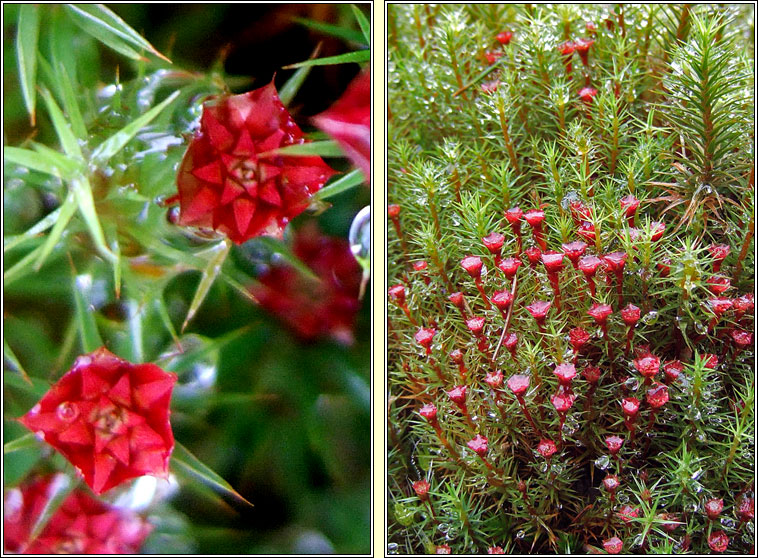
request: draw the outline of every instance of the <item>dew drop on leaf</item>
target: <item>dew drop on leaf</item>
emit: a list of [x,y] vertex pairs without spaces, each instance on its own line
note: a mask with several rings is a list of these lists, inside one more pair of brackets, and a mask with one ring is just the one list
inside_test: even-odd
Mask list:
[[610,465],[610,458],[608,455],[604,455],[599,458],[595,460],[595,466],[600,469],[603,470],[607,470]]

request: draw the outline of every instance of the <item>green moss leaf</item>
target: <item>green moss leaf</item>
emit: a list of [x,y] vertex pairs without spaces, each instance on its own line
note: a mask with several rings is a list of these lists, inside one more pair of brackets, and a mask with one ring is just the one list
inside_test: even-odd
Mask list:
[[36,120],[35,112],[36,90],[37,47],[40,23],[39,9],[36,5],[26,4],[19,7],[18,22],[18,27],[16,41],[17,57],[19,69],[19,78],[25,105],[30,116],[31,125],[35,126]]

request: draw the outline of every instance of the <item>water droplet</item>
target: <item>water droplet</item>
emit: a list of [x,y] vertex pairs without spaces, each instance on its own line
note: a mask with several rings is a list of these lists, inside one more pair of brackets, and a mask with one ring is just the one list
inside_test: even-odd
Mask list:
[[599,458],[595,460],[595,466],[600,469],[603,470],[607,470],[610,465],[610,458],[608,455],[604,455]]
[[76,404],[72,402],[64,401],[56,408],[56,416],[61,420],[65,422],[71,422],[76,419],[79,415],[79,410]]
[[348,236],[350,244],[351,251],[358,262],[363,266],[362,260],[364,261],[370,259],[371,235],[371,227],[370,206],[365,206],[355,217],[351,225]]
[[521,540],[525,538],[525,533],[523,530],[519,530],[515,535],[516,539]]
[[720,521],[722,526],[723,526],[729,529],[734,529],[736,526],[736,521],[730,518],[723,517]]
[[651,311],[646,314],[646,315],[642,317],[642,322],[647,325],[653,325],[657,322],[658,318],[658,314],[659,315],[657,311]]
[[397,554],[398,552],[398,544],[396,543],[388,543],[387,548],[388,555],[389,554]]
[[624,382],[625,386],[632,391],[636,391],[639,387],[639,381],[637,378],[631,377]]

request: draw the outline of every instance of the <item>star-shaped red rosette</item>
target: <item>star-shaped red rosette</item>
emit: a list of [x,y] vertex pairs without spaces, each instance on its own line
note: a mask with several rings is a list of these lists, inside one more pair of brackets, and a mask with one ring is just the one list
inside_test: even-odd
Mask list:
[[73,464],[95,494],[100,494],[130,479],[144,475],[167,477],[169,460],[174,447],[174,439],[169,420],[171,392],[177,379],[176,374],[166,372],[154,364],[133,364],[119,358],[103,347],[88,355],[80,356],[69,371],[56,383],[28,413],[19,419],[21,423],[57,450]]
[[313,281],[288,264],[275,264],[257,278],[259,282],[250,290],[263,308],[276,315],[284,322],[304,341],[313,341],[320,337],[330,337],[343,344],[350,345],[354,339],[353,333],[357,313],[360,308],[358,296],[361,278],[361,271],[346,240],[322,234],[314,223],[309,223],[296,232],[292,249],[294,255],[313,272],[318,279]]
[[292,156],[277,153],[280,148],[306,142],[302,132],[281,102],[273,82],[263,87],[243,94],[217,98],[204,103],[199,131],[192,140],[183,159],[177,176],[178,194],[180,205],[179,225],[212,228],[224,234],[238,245],[259,235],[280,236],[284,227],[309,206],[311,198],[335,172],[319,156]]
[[336,140],[351,160],[363,173],[368,184],[371,179],[370,169],[371,153],[371,74],[368,68],[360,73],[351,83],[341,98],[326,111],[314,117],[313,121],[318,127]]
[[153,528],[147,521],[132,511],[115,508],[95,499],[86,490],[78,489],[69,494],[53,514],[41,532],[35,538],[31,538],[35,525],[51,502],[59,476],[34,477],[17,488],[8,490],[4,504],[4,551],[13,553],[42,554],[136,554]]

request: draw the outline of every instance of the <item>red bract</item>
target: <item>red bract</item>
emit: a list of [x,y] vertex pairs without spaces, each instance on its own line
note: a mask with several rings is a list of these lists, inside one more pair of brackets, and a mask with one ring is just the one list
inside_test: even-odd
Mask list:
[[575,242],[561,244],[564,251],[566,257],[571,261],[574,268],[578,270],[578,264],[579,258],[583,256],[587,247],[586,243],[582,241],[573,241]]
[[474,452],[481,457],[485,456],[488,450],[488,439],[478,433],[473,439],[467,442],[467,446]]
[[538,300],[527,306],[526,308],[529,312],[534,318],[537,322],[540,331],[543,331],[543,326],[547,315],[550,309],[552,302],[540,301]]
[[370,185],[371,177],[370,169],[371,153],[371,75],[370,70],[367,66],[350,84],[342,96],[330,108],[313,118],[314,123],[319,128],[335,139],[356,167],[361,170],[366,180]]
[[557,448],[555,443],[551,440],[547,439],[541,439],[537,447],[538,452],[545,458],[549,458],[557,452]]
[[723,244],[714,244],[707,248],[711,256],[714,259],[713,268],[714,273],[718,273],[723,262],[730,253],[731,249],[729,245]]
[[522,395],[528,390],[530,383],[530,377],[525,375],[518,375],[518,374],[510,377],[507,383],[509,388],[516,395]]
[[580,56],[582,60],[584,66],[588,66],[588,52],[594,41],[593,39],[579,38],[574,43],[574,49]]
[[582,376],[591,384],[596,384],[599,380],[601,374],[601,370],[595,366],[589,365],[582,370]]
[[390,219],[394,219],[398,217],[401,211],[401,206],[400,206],[396,204],[389,204],[387,207],[387,212],[388,216]]
[[651,230],[652,232],[651,239],[654,243],[660,240],[665,232],[666,225],[662,222],[655,221],[651,223]]
[[543,252],[547,249],[542,230],[542,224],[545,218],[545,212],[539,209],[530,209],[523,215],[527,222],[532,228],[534,238]]
[[561,298],[559,278],[559,273],[563,266],[563,262],[564,254],[559,252],[549,251],[542,254],[542,261],[546,269],[551,286],[553,290],[556,306],[559,311],[561,310]]
[[714,294],[718,295],[722,294],[730,288],[731,282],[729,278],[721,276],[712,276],[707,280],[707,284],[709,288]]
[[427,355],[431,354],[431,345],[434,337],[437,333],[435,329],[431,328],[419,328],[414,336],[414,338],[421,346],[425,348]]
[[466,324],[469,330],[477,336],[481,334],[486,321],[485,317],[472,317],[466,320]]
[[740,321],[744,314],[754,309],[754,298],[752,294],[749,293],[736,298],[733,301],[733,308],[735,312],[735,318]]
[[576,232],[579,236],[591,243],[595,243],[595,227],[593,223],[589,221],[583,221],[579,226]]
[[575,44],[571,41],[566,41],[557,47],[564,59],[564,63],[567,73],[571,73],[572,69],[572,65],[571,58],[573,55],[575,48]]
[[571,382],[576,375],[576,371],[575,366],[571,364],[564,363],[559,365],[554,369],[554,373],[558,379],[559,383],[565,386],[570,386]]
[[661,273],[661,277],[667,277],[670,273],[670,267],[671,263],[670,258],[664,258],[656,264],[656,268],[657,267]]
[[556,410],[559,414],[563,414],[567,412],[573,406],[576,396],[569,392],[561,389],[555,394],[551,398],[551,402]]
[[500,254],[505,238],[503,234],[494,232],[487,236],[482,239],[483,243],[488,250],[494,255],[498,256]]
[[422,500],[428,499],[428,492],[430,488],[430,483],[425,480],[420,480],[412,483],[412,486],[417,496]]
[[417,272],[421,272],[424,271],[428,268],[428,264],[429,263],[424,260],[420,260],[413,262],[412,267],[413,265],[413,269]]
[[579,96],[582,101],[587,104],[591,103],[598,92],[595,88],[587,86],[583,88],[579,91]]
[[620,450],[624,443],[624,439],[616,435],[612,435],[605,438],[605,443],[609,450],[612,455],[616,455]]
[[712,312],[719,318],[730,309],[732,308],[733,302],[731,299],[723,297],[716,297],[708,300],[708,304]]
[[727,550],[729,543],[729,539],[726,534],[722,531],[716,531],[711,533],[708,537],[708,545],[714,552],[721,553],[725,552]]
[[620,311],[622,319],[628,327],[633,327],[637,322],[640,318],[641,314],[640,308],[630,303]]
[[511,292],[507,290],[501,291],[496,291],[491,298],[491,302],[502,312],[505,312],[511,305],[514,299],[514,298]]
[[455,349],[449,353],[449,355],[452,361],[456,364],[462,364],[463,362],[463,352],[459,349]]
[[520,260],[516,258],[509,257],[502,260],[498,265],[499,269],[501,269],[508,279],[512,280],[521,264]]
[[619,306],[623,303],[622,298],[623,274],[625,263],[627,258],[627,254],[623,252],[615,252],[610,254],[605,255],[602,259],[606,269],[615,274],[616,278],[616,284]]
[[506,219],[512,226],[516,224],[520,224],[523,217],[523,211],[518,207],[514,207],[505,211],[504,215],[505,215]]
[[669,513],[663,513],[658,515],[659,518],[665,521],[662,525],[663,529],[670,533],[674,532],[680,524],[679,517],[678,515]]
[[668,388],[665,384],[656,383],[652,388],[648,390],[646,396],[648,404],[655,410],[659,409],[665,405],[669,400]]
[[719,360],[717,355],[713,354],[705,354],[701,356],[704,361],[704,366],[707,368],[713,369],[717,368],[719,364]]
[[633,361],[634,368],[643,376],[647,379],[651,379],[655,377],[660,368],[660,359],[656,356],[650,353],[648,353]]
[[169,421],[171,392],[177,379],[176,374],[165,372],[153,364],[133,364],[119,358],[103,347],[90,354],[78,357],[72,368],[56,383],[28,413],[19,419],[21,423],[57,450],[70,461],[95,493],[100,494],[130,479],[144,475],[167,477],[169,459],[174,447],[174,439]]
[[730,335],[735,344],[742,350],[752,345],[753,336],[752,333],[742,330],[734,329],[730,331]]
[[625,216],[627,217],[629,225],[633,228],[635,225],[635,215],[640,203],[640,202],[634,195],[630,194],[620,199],[620,204]]
[[580,199],[574,199],[569,203],[569,207],[573,221],[574,221],[575,225],[579,225],[583,222],[588,221],[592,221],[592,213],[589,207]]
[[503,341],[503,344],[510,353],[513,359],[517,362],[516,352],[516,348],[518,343],[518,338],[517,334],[513,333],[507,333]]
[[596,292],[595,285],[593,278],[602,262],[600,259],[592,255],[581,257],[578,262],[578,268],[585,276],[590,288],[590,294],[594,297]]
[[723,499],[712,498],[706,501],[704,505],[704,510],[707,516],[710,520],[714,520],[718,518],[723,509]]
[[507,209],[504,214],[512,229],[517,239],[517,253],[520,254],[522,250],[521,224],[521,220],[523,217],[523,211],[518,207]]
[[593,303],[589,310],[588,310],[587,314],[594,318],[597,324],[604,327],[607,322],[608,317],[612,314],[613,311],[610,305],[604,304]]
[[297,231],[292,244],[292,252],[318,279],[309,278],[285,262],[272,265],[258,277],[258,283],[250,289],[262,307],[277,316],[303,341],[312,341],[320,337],[329,337],[345,345],[352,344],[356,316],[360,308],[359,295],[362,272],[351,251],[347,240],[322,234],[313,222]]
[[460,292],[456,292],[449,295],[448,300],[453,303],[456,307],[463,311],[465,307],[464,304],[464,295]]
[[539,322],[544,321],[548,313],[551,306],[551,302],[547,301],[535,301],[526,307],[530,314]]
[[[8,552],[31,554],[136,554],[153,528],[149,523],[133,512],[115,509],[93,498],[86,491],[79,489],[72,492],[54,512],[41,532],[33,540],[29,540],[33,528],[57,490],[56,485],[62,479],[65,483],[65,477],[59,476],[35,477],[21,486],[7,491],[5,499],[4,530],[4,550]],[[57,489],[63,488],[58,484]]]
[[754,517],[754,499],[748,496],[744,496],[739,502],[737,508],[737,514],[741,522],[746,522],[751,521]]
[[627,254],[623,252],[615,252],[602,257],[603,262],[608,270],[614,273],[618,273],[623,271],[627,257]]
[[536,228],[541,225],[545,218],[545,214],[543,210],[537,209],[530,209],[524,214],[524,218],[531,227]]
[[676,381],[683,370],[684,366],[682,362],[677,360],[667,361],[663,366],[664,374],[666,379],[666,383],[670,384]]
[[587,331],[582,328],[578,327],[576,328],[572,328],[569,332],[569,341],[574,351],[575,355],[577,355],[584,345],[589,341],[590,335]]
[[482,262],[480,258],[476,256],[468,256],[461,261],[461,265],[466,272],[473,278],[476,278],[480,277],[482,266]]
[[541,251],[538,247],[534,246],[526,249],[525,251],[531,267],[535,268],[537,263],[541,260]]
[[466,398],[467,386],[461,385],[460,386],[456,386],[452,389],[446,392],[451,401],[461,408],[465,407]]
[[496,40],[500,43],[504,45],[508,45],[510,42],[512,38],[513,34],[513,32],[509,31],[505,31],[498,33],[496,36]]
[[435,554],[451,554],[452,551],[450,546],[446,544],[444,544],[436,546],[435,550]]
[[639,515],[639,510],[628,505],[623,505],[620,509],[617,515],[626,524],[631,523],[633,519],[637,518]]
[[290,145],[304,143],[303,134],[280,101],[273,83],[245,94],[218,98],[204,103],[200,130],[191,141],[178,172],[177,179],[180,208],[179,224],[185,226],[209,227],[224,233],[237,244],[263,234],[280,236],[285,225],[308,207],[312,195],[319,190],[334,173],[319,156],[280,156],[275,150]]
[[488,64],[494,64],[499,58],[503,56],[503,53],[498,51],[489,51],[485,53],[485,58]]
[[620,482],[618,476],[614,475],[607,475],[603,480],[603,484],[606,490],[610,492],[615,492],[618,488],[620,486]]
[[393,285],[388,291],[390,298],[398,304],[402,306],[405,302],[406,295],[405,293],[405,289],[403,285]]
[[485,382],[493,389],[497,389],[501,387],[503,382],[503,376],[501,371],[497,370],[497,371],[488,372],[485,378]]
[[433,425],[437,424],[437,415],[438,411],[436,406],[431,403],[423,405],[419,412],[420,415]]
[[639,400],[633,397],[622,399],[621,405],[623,413],[627,416],[631,418],[636,417],[638,413],[640,404]]
[[504,554],[504,549],[498,546],[488,547],[487,553],[491,555],[497,555]]
[[542,254],[541,257],[543,263],[548,273],[558,273],[563,267],[563,262],[564,254],[559,252],[553,251],[549,251]]
[[603,547],[605,551],[609,554],[620,554],[623,549],[623,541],[615,536],[611,538],[603,541]]

